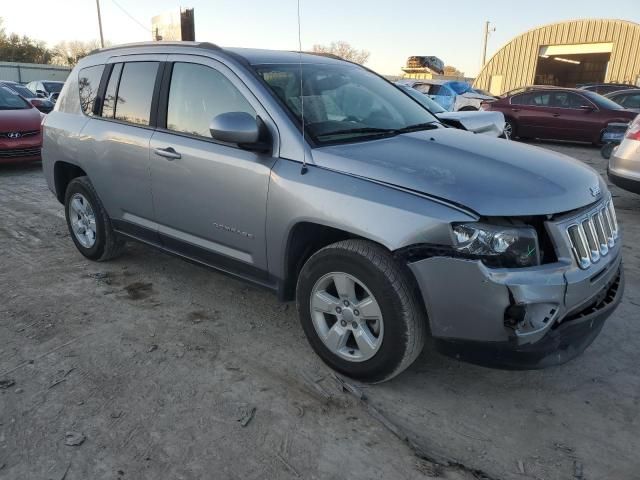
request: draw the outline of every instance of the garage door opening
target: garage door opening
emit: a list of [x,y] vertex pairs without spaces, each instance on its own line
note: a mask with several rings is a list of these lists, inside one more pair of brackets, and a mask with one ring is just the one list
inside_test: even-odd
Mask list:
[[554,85],[564,87],[574,87],[581,84],[590,83],[604,82],[606,77],[612,49],[612,43],[602,43],[598,44],[562,45],[544,46],[540,48],[535,75],[535,84],[546,85]]

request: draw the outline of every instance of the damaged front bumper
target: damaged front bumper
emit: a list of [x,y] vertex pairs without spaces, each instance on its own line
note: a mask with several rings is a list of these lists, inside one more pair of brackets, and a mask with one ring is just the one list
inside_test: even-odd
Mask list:
[[480,261],[443,257],[433,257],[409,263],[421,290],[425,302],[432,335],[439,350],[448,355],[467,361],[492,367],[530,369],[562,364],[580,354],[597,336],[606,320],[620,302],[624,287],[624,277],[619,242],[606,258],[589,270],[579,270],[569,261],[523,269],[490,269]]

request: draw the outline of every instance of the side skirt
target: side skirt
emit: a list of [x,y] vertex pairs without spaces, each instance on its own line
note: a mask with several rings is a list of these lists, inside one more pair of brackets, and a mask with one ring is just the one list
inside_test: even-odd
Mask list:
[[156,248],[164,252],[181,258],[185,260],[249,282],[274,291],[280,290],[278,281],[263,270],[202,248],[198,246],[161,234],[153,230],[125,221],[112,219],[113,226],[117,233],[131,239]]

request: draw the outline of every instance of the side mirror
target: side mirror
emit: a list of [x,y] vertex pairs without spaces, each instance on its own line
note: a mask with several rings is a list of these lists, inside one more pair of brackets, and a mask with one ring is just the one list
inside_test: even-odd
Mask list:
[[255,118],[247,112],[228,112],[216,116],[212,120],[209,126],[210,133],[213,139],[227,143],[237,144],[241,148],[257,151],[268,151],[270,147],[269,143],[262,140],[266,134],[265,127],[259,117]]

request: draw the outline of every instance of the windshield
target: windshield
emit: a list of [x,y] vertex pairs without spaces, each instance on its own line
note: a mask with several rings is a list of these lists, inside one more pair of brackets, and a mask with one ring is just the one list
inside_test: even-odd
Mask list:
[[582,94],[594,103],[601,109],[616,110],[621,110],[624,108],[615,102],[601,95],[588,90],[584,90],[580,92]]
[[63,87],[63,83],[59,82],[43,82],[43,84],[47,92],[51,93],[56,92],[54,93],[59,93]]
[[22,85],[18,84],[8,84],[10,85],[6,85],[6,87],[12,90],[20,95],[25,98],[34,98],[34,93],[26,87]]
[[0,110],[10,110],[25,109],[30,108],[30,104],[22,98],[16,93],[6,87],[0,87]]
[[[315,143],[322,145],[369,140],[375,138],[437,127],[437,119],[413,100],[383,79],[363,68],[352,65],[308,64],[301,66],[296,64],[255,65],[256,71],[300,123],[303,105],[305,131]],[[302,96],[300,76],[301,68],[303,81]]]
[[404,85],[398,84],[398,88],[399,87],[431,112],[431,113],[436,114],[445,112],[446,110],[433,100],[426,95],[418,91],[411,87]]

